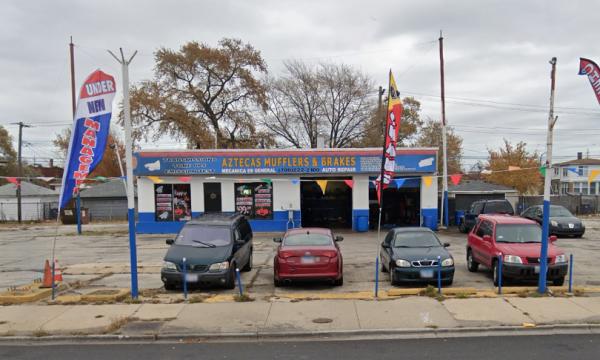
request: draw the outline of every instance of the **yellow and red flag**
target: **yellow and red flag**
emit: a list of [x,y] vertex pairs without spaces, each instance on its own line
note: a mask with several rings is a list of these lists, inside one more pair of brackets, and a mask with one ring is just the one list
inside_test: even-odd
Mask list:
[[390,69],[389,76],[388,107],[387,109],[385,138],[383,150],[383,158],[381,175],[376,181],[378,199],[381,203],[381,191],[389,186],[394,175],[395,167],[395,163],[396,149],[403,108],[394,78]]

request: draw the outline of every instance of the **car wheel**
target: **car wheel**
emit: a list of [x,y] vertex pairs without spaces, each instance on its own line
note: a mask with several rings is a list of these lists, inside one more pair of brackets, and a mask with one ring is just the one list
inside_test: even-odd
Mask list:
[[449,280],[447,280],[442,282],[442,285],[445,286],[451,286],[453,283],[453,279]]
[[474,260],[471,249],[468,249],[467,254],[467,266],[469,271],[471,272],[475,272],[478,270],[479,264]]
[[230,267],[225,284],[225,288],[228,289],[234,289],[235,287],[235,264],[232,264]]
[[170,291],[176,290],[176,288],[175,284],[167,282],[165,282],[164,285],[165,290]]
[[343,284],[343,273],[342,276],[338,279],[334,280],[334,286],[342,286]]
[[462,220],[459,226],[459,231],[462,233],[467,233],[468,231],[463,221]]
[[494,261],[492,265],[492,269],[493,283],[494,286],[498,286],[499,282],[498,273],[498,262],[496,261]]
[[564,277],[557,278],[552,280],[553,285],[556,286],[562,286],[564,285],[565,277],[563,276]]
[[388,272],[388,270],[386,268],[382,259],[380,259],[380,265],[381,263],[380,268],[381,272],[384,273]]
[[573,237],[577,238],[582,238],[583,234],[578,234]]
[[251,250],[250,253],[249,258],[247,263],[241,271],[248,272],[252,270],[253,260],[253,250]]
[[394,270],[393,266],[390,265],[389,270],[389,275],[390,283],[393,287],[394,286],[398,283],[397,282],[394,275]]
[[282,281],[277,279],[277,278],[274,277],[273,279],[274,287],[281,287],[282,285]]

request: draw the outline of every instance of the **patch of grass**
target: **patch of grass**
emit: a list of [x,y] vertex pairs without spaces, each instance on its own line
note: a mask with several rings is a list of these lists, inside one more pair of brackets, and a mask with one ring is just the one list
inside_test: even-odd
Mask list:
[[254,298],[252,298],[248,295],[247,294],[243,294],[241,295],[236,295],[233,297],[234,301],[239,302],[250,302],[254,301]]
[[37,330],[36,330],[31,334],[35,337],[43,337],[50,336],[50,333],[46,332],[45,330],[39,329]]
[[437,289],[431,285],[429,285],[424,289],[419,292],[420,297],[421,296],[436,297],[438,294]]
[[0,325],[3,325],[9,323],[6,321],[0,321]]
[[470,297],[468,293],[460,292],[458,293],[456,293],[455,297],[459,299],[466,299]]
[[581,297],[585,296],[585,292],[583,290],[579,289],[575,289],[573,292],[574,296]]
[[123,303],[128,304],[141,304],[142,302],[143,301],[138,298],[134,299],[130,297],[129,297],[125,299],[124,298]]
[[204,302],[205,298],[202,296],[191,296],[188,300],[189,303],[200,303]]
[[435,296],[435,299],[440,302],[442,302],[447,298],[444,295],[440,294],[439,294]]
[[437,329],[440,327],[436,325],[428,325],[425,327],[433,329]]

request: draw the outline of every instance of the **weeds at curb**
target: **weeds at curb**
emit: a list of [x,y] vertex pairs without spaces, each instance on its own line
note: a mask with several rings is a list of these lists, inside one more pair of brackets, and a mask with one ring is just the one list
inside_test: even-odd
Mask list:
[[468,293],[460,292],[455,295],[455,298],[460,299],[466,299],[470,297]]
[[248,295],[247,294],[244,294],[240,295],[235,295],[233,298],[235,302],[250,302],[254,301],[254,298],[252,298]]
[[432,298],[437,297],[438,293],[437,294],[437,289],[431,285],[429,285],[424,289],[419,292],[420,297],[421,296],[425,296],[430,297]]
[[205,298],[206,297],[200,296],[193,296],[189,298],[188,302],[191,304],[196,303],[200,303],[204,302]]
[[103,334],[107,334],[115,332],[128,323],[132,321],[138,320],[136,319],[138,318],[130,317],[121,317],[119,318],[113,319],[111,323],[107,326],[103,332]]
[[50,335],[49,333],[44,330],[40,329],[36,330],[31,334],[35,337],[45,337]]

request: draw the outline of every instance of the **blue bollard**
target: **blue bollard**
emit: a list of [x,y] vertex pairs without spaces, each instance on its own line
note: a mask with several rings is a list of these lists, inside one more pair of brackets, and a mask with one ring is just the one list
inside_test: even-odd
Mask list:
[[569,267],[569,287],[568,292],[571,293],[572,293],[572,289],[573,271],[573,254],[570,254]]
[[499,255],[498,258],[498,275],[497,273],[498,279],[498,294],[502,294],[502,265],[503,267],[502,255]]
[[[377,298],[378,296],[378,291],[379,273],[379,258],[377,255],[376,260],[375,278],[375,282],[374,297]],[[393,271],[391,268],[389,270],[390,272]],[[391,276],[393,276],[392,274]]]
[[238,285],[240,297],[243,295],[243,288],[240,273],[239,267],[235,269],[236,275],[236,277]]
[[183,283],[184,299],[187,300],[188,291],[187,286],[187,278],[186,273],[187,275],[186,263],[186,259],[185,256],[182,260],[183,278]]
[[437,277],[438,289],[438,293],[440,294],[442,293],[442,289],[441,273],[442,269],[441,262],[441,258],[439,255],[437,258],[438,266]]

